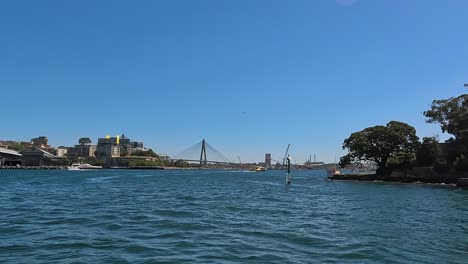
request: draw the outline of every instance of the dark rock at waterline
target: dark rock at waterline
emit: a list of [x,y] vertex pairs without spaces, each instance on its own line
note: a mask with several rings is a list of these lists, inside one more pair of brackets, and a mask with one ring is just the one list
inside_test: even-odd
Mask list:
[[457,186],[461,187],[468,188],[468,178],[459,178],[457,184]]
[[334,175],[329,177],[330,179],[335,180],[344,180],[367,181],[381,181],[390,182],[413,183],[419,182],[422,183],[455,184],[464,187],[468,187],[468,174],[465,172],[448,172],[441,174],[436,172],[430,167],[416,167],[411,170],[394,171],[389,175],[365,174],[350,174]]

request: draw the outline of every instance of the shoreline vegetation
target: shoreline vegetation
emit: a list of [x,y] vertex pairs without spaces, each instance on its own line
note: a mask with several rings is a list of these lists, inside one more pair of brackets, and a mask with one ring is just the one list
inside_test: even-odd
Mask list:
[[439,142],[438,136],[424,137],[421,141],[416,135],[416,129],[410,125],[400,121],[391,121],[385,125],[380,125],[369,127],[357,132],[352,133],[343,143],[343,149],[348,150],[348,154],[340,158],[339,164],[342,169],[351,166],[367,166],[371,165],[376,169],[376,173],[358,174],[341,174],[337,173],[330,176],[330,180],[375,181],[411,183],[456,184],[462,187],[468,187],[468,94],[463,94],[457,97],[433,101],[430,110],[423,112],[427,123],[439,124],[442,132],[453,136],[444,142]]

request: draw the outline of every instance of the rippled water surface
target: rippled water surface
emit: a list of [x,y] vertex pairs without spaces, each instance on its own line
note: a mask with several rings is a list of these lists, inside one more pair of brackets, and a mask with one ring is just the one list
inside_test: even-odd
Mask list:
[[453,187],[421,185],[343,182],[328,182],[323,171],[294,171],[292,187],[283,185],[284,171],[269,171],[265,173],[208,170],[174,171],[97,170],[93,171],[0,171],[0,263],[243,263],[464,263],[468,263],[468,191],[461,191]]

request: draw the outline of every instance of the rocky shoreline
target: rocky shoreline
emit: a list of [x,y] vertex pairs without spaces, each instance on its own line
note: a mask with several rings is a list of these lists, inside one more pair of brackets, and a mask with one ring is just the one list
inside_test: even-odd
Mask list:
[[456,185],[460,187],[468,187],[468,179],[467,175],[461,174],[454,174],[422,176],[396,173],[390,175],[364,174],[344,174],[334,175],[327,177],[331,180],[363,181],[370,182],[376,181],[381,182],[410,183],[416,183],[439,184],[445,184]]

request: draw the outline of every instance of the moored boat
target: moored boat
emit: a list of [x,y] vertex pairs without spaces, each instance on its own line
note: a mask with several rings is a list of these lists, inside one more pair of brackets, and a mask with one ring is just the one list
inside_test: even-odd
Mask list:
[[87,163],[81,163],[80,165],[80,169],[102,169],[102,166],[97,166],[91,165]]
[[102,166],[94,166],[87,163],[74,163],[69,167],[66,169],[71,170],[75,170],[92,169],[102,169]]
[[74,163],[70,166],[66,168],[68,169],[66,170],[75,171],[81,170],[80,165],[79,163]]

